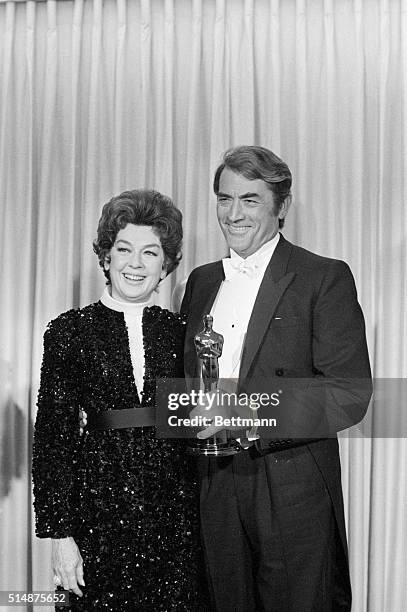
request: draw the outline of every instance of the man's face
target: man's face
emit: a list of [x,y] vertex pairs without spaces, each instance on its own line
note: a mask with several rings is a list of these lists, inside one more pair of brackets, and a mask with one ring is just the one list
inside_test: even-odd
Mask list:
[[275,210],[273,194],[266,183],[262,179],[249,180],[242,175],[234,172],[226,167],[221,174],[219,184],[219,192],[217,196],[217,215],[220,226],[229,247],[242,257],[245,258],[254,253],[264,244],[273,238],[278,231],[280,218],[284,218],[287,212],[290,201],[287,197],[279,212]]

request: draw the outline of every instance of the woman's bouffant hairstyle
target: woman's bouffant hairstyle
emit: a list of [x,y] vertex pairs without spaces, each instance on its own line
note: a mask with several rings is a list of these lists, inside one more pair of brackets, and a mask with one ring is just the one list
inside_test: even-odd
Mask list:
[[183,233],[182,228],[182,213],[173,203],[170,198],[154,190],[131,190],[114,197],[103,207],[97,230],[97,237],[93,244],[93,249],[99,258],[99,263],[110,285],[110,276],[109,271],[105,269],[105,261],[109,259],[109,253],[116,239],[118,232],[129,224],[145,226],[151,226],[159,238],[164,252],[164,266],[168,275],[178,266],[182,256],[181,250]]
[[[277,213],[280,209],[284,201],[291,193],[292,176],[287,164],[271,151],[263,147],[257,146],[240,146],[227,150],[224,155],[221,163],[216,170],[213,185],[216,196],[219,191],[219,185],[221,173],[225,167],[241,175],[250,180],[260,179],[267,183],[273,194],[273,198]],[[279,219],[279,228],[283,227],[284,223],[284,219]]]

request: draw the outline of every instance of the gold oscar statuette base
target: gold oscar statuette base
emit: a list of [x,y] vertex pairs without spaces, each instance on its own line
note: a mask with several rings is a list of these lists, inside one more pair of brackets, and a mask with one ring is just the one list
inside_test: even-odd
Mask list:
[[240,452],[242,448],[236,440],[230,439],[223,441],[219,441],[212,437],[205,440],[194,441],[194,445],[187,446],[187,454],[195,456],[201,455],[206,456],[231,456]]

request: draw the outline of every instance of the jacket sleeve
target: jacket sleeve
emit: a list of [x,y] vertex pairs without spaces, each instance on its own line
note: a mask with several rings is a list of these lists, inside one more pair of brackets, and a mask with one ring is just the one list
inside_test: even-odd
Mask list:
[[70,316],[62,315],[49,324],[44,336],[44,349],[40,387],[37,404],[38,408],[34,432],[33,459],[32,469],[34,488],[34,505],[36,517],[36,533],[38,537],[62,538],[73,534],[78,517],[76,499],[78,476],[78,461],[80,442],[78,414],[79,409],[78,390],[77,361],[74,357],[74,310]]
[[336,261],[330,275],[326,278],[319,294],[314,316],[313,351],[315,370],[317,374],[313,383],[318,387],[318,379],[325,378],[325,402],[328,407],[327,416],[331,433],[350,427],[361,421],[366,413],[372,393],[371,373],[366,338],[364,317],[357,298],[357,294],[353,276],[348,266],[344,262]]
[[[356,290],[352,274],[349,268],[344,262],[332,260],[331,265],[323,277],[313,305],[312,336],[312,362],[314,374],[308,379],[279,379],[278,386],[283,390],[281,407],[275,411],[283,433],[282,439],[264,443],[268,450],[280,450],[319,438],[336,437],[337,432],[353,426],[362,420],[367,410],[372,392],[371,374],[365,334],[364,318],[358,302]],[[266,431],[259,434],[267,437]]]

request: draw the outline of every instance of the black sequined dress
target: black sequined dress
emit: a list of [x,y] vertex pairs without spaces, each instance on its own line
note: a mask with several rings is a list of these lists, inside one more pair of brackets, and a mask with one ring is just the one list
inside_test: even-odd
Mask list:
[[[79,436],[78,412],[81,407],[88,413],[133,408],[140,404],[132,369],[127,330],[123,313],[112,310],[99,302],[78,310],[73,310],[61,315],[50,324],[44,336],[44,354],[34,440],[33,471],[37,536],[59,538],[73,536],[84,559],[84,598],[71,594],[71,609],[89,611],[189,611],[208,610],[202,576],[198,529],[198,493],[194,462],[185,454],[185,444],[181,441],[155,438],[153,427],[94,431]],[[182,317],[155,306],[144,308],[142,324],[145,358],[143,406],[153,406],[155,401],[155,379],[183,376],[182,360],[185,323]]]

